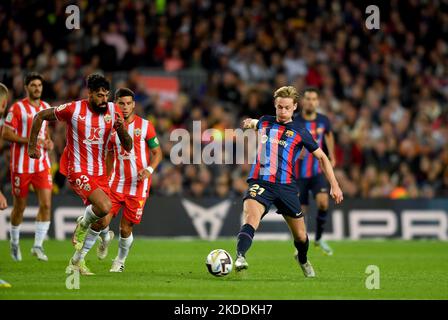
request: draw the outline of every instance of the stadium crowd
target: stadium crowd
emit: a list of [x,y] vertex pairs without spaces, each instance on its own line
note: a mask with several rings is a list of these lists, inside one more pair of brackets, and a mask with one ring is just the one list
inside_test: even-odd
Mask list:
[[[272,91],[282,85],[294,85],[299,91],[310,85],[320,88],[320,111],[330,118],[336,141],[336,174],[346,197],[431,198],[448,197],[448,4],[443,1],[391,1],[380,6],[381,20],[380,30],[368,30],[365,26],[365,7],[358,1],[315,0],[243,1],[180,0],[176,1],[53,1],[13,1],[3,1],[0,5],[0,80],[10,88],[10,103],[23,96],[23,77],[27,71],[38,71],[45,77],[43,100],[55,105],[86,97],[84,78],[92,72],[101,72],[113,80],[116,74],[125,72],[126,78],[113,82],[114,88],[125,86],[135,90],[138,114],[153,120],[165,157],[160,169],[153,175],[152,194],[225,197],[241,195],[245,190],[249,165],[173,165],[170,160],[170,132],[178,127],[191,130],[192,120],[201,120],[204,128],[238,128],[244,118],[273,114]],[[180,70],[201,70],[207,72],[207,81],[201,89],[194,92],[183,90],[172,104],[161,103],[159,96],[150,94],[137,77],[142,68],[162,69],[174,73]],[[67,192],[65,179],[58,172],[58,161],[65,144],[65,128],[59,124],[52,129],[55,146],[52,158],[56,192]],[[67,30],[65,7],[70,4],[77,4],[82,12],[80,30]],[[3,185],[9,183],[8,151],[0,160],[0,178]]]

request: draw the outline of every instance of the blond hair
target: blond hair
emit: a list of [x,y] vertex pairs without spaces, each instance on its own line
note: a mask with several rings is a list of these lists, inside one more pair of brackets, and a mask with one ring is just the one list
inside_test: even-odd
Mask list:
[[0,82],[0,107],[2,107],[6,99],[7,100],[8,98],[8,89],[4,84]]
[[296,89],[292,86],[283,86],[276,90],[274,94],[274,99],[279,98],[277,97],[284,98],[292,98],[295,105],[299,100],[299,94]]

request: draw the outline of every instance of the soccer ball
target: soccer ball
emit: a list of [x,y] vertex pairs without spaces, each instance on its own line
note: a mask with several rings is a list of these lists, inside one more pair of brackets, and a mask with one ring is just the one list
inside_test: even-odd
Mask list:
[[206,259],[206,265],[208,270],[212,275],[217,276],[224,276],[228,274],[232,271],[233,267],[233,262],[231,257],[229,253],[222,249],[215,249],[209,253]]

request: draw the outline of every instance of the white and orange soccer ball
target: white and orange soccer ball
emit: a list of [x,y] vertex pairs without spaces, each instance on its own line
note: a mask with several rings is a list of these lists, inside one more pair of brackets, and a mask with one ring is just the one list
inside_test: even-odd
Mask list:
[[233,267],[233,261],[229,253],[222,249],[215,249],[209,253],[206,259],[206,265],[208,270],[212,275],[217,276],[223,276],[227,275],[232,271]]

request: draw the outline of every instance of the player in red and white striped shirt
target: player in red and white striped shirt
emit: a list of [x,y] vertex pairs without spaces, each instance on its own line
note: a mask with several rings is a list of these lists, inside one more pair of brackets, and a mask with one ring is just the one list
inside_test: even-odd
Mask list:
[[110,211],[112,205],[109,195],[109,187],[107,178],[105,160],[107,143],[111,136],[113,129],[115,129],[124,149],[128,151],[132,149],[132,139],[126,131],[120,109],[116,108],[115,104],[107,102],[109,93],[110,83],[106,78],[98,74],[92,74],[87,77],[88,99],[65,104],[58,107],[45,110],[38,113],[33,122],[29,144],[28,151],[31,158],[40,158],[40,152],[36,145],[38,133],[44,120],[51,121],[57,120],[67,122],[67,143],[61,161],[61,166],[75,192],[79,195],[87,206],[84,216],[78,218],[72,241],[75,246],[76,251],[69,264],[68,272],[77,271],[86,275],[92,274],[85,264],[84,257],[96,241],[99,233],[89,228],[91,224],[103,217]]
[[[1,136],[3,124],[3,115],[6,108],[7,103],[8,99],[8,90],[6,86],[2,83],[0,83],[0,142],[1,140]],[[7,208],[7,201],[0,189],[0,210],[3,210]],[[2,187],[1,185],[0,188]]]
[[133,240],[133,225],[140,223],[147,198],[149,194],[152,173],[157,167],[162,159],[162,152],[153,126],[150,121],[143,119],[135,114],[134,110],[135,106],[134,94],[129,88],[119,88],[115,94],[115,103],[121,108],[125,121],[125,126],[129,134],[133,139],[133,150],[125,151],[116,134],[112,134],[108,147],[108,172],[112,171],[109,183],[111,190],[112,209],[108,215],[91,226],[93,230],[102,230],[97,254],[100,259],[104,259],[107,254],[107,248],[114,234],[108,228],[112,218],[118,215],[119,211],[123,208],[123,214],[120,224],[120,233],[118,254],[114,261],[110,270],[112,272],[123,272],[124,264]]
[[37,73],[30,73],[25,77],[24,84],[27,97],[14,103],[9,110],[6,118],[2,136],[5,140],[11,142],[11,180],[13,195],[13,209],[11,213],[10,241],[12,259],[20,262],[22,258],[19,243],[20,232],[19,228],[23,219],[23,215],[27,202],[29,184],[33,185],[39,201],[39,210],[36,219],[35,241],[31,253],[37,256],[39,260],[48,261],[42,246],[50,225],[52,181],[49,156],[47,151],[53,149],[53,143],[50,138],[46,122],[38,133],[39,144],[38,148],[42,151],[39,159],[33,159],[28,156],[27,151],[28,138],[30,135],[33,118],[39,111],[50,108],[49,104],[41,100],[43,88],[43,77]]
[[[8,99],[8,90],[6,86],[2,83],[0,83],[0,142],[1,142],[1,136],[3,124],[3,115],[6,108],[7,103]],[[0,210],[4,210],[8,207],[6,198],[5,198],[0,189]],[[0,278],[0,288],[10,288],[11,284]],[[0,147],[1,147],[1,143],[0,143]],[[0,188],[1,190],[1,185]]]

